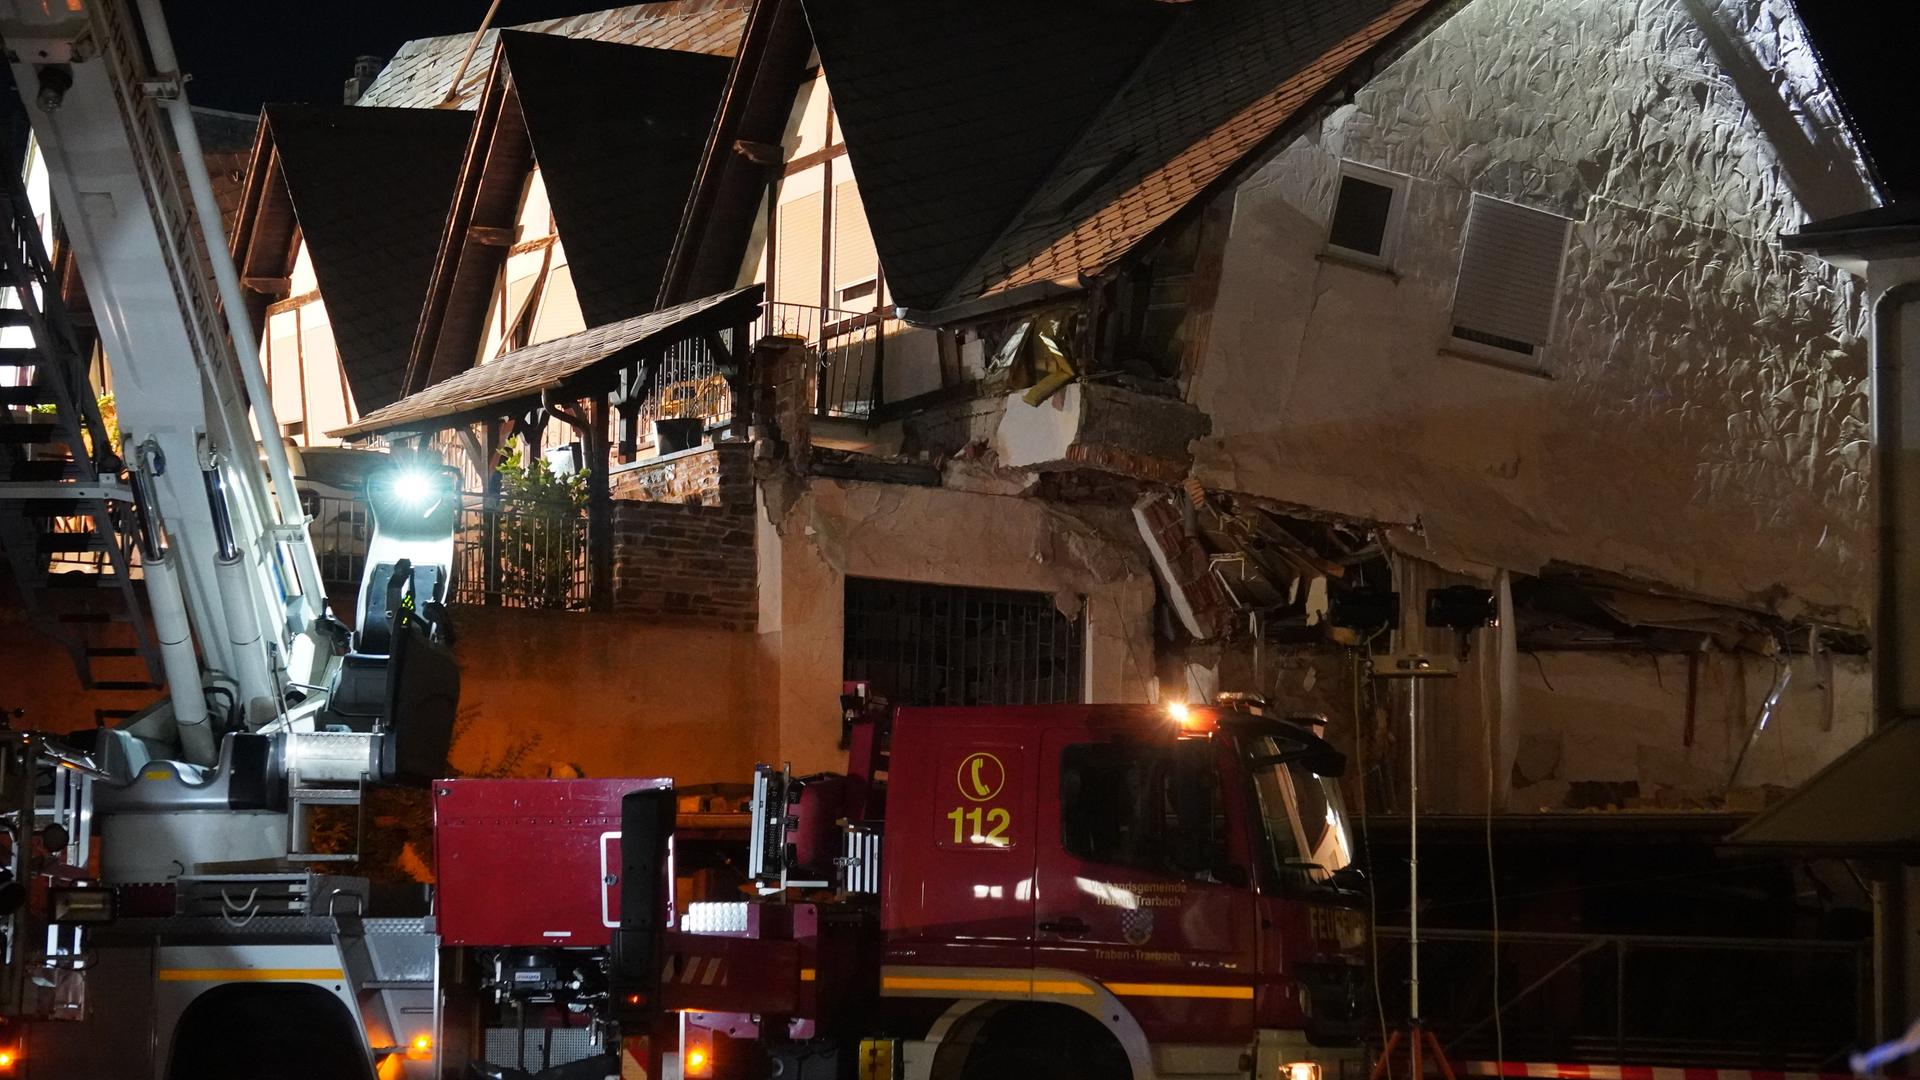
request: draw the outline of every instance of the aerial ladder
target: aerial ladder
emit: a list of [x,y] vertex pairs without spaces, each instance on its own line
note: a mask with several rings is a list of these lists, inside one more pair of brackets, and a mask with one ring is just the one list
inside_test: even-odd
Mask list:
[[[458,477],[449,469],[400,462],[375,474],[367,492],[375,527],[351,628],[330,611],[293,478],[158,0],[0,0],[0,37],[47,173],[56,211],[114,377],[121,443],[113,449],[23,187],[1,184],[0,287],[15,300],[0,324],[26,328],[33,343],[0,349],[18,376],[0,391],[0,537],[28,604],[39,599],[51,548],[84,546],[122,601],[113,611],[137,625],[150,612],[152,632],[129,647],[166,694],[113,726],[70,738],[0,730],[0,813],[6,827],[0,878],[0,1074],[107,1077],[306,1075],[433,1075],[431,1055],[396,1053],[437,1007],[429,919],[369,919],[366,881],[313,870],[354,853],[312,850],[309,826],[318,807],[356,808],[368,784],[422,783],[442,771],[459,687],[444,618]],[[269,1031],[281,1064],[231,1052]],[[81,522],[85,540],[47,540],[53,520]],[[99,647],[70,639],[82,663]]]

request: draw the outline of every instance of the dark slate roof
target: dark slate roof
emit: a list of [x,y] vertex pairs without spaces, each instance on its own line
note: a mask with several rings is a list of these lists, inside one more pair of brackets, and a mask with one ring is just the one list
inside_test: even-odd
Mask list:
[[257,135],[259,120],[258,115],[197,106],[191,106],[190,111],[194,120],[198,138],[204,153],[246,153],[250,151]]
[[364,414],[395,401],[471,123],[471,114],[448,110],[275,105],[264,110],[269,137],[278,157],[295,216],[304,235],[324,297],[335,340],[358,407]]
[[892,294],[907,306],[934,307],[1008,223],[1175,15],[1176,8],[1141,0],[807,0],[804,4]]
[[[1185,7],[1132,79],[1106,104],[1005,231],[978,258],[944,298],[948,305],[1038,282],[1071,280],[1105,271],[1177,213],[1206,193],[1253,153],[1272,145],[1276,136],[1403,29],[1420,28],[1447,5],[1437,0],[1210,0]],[[829,67],[837,103],[840,89],[836,71]]]
[[363,415],[358,423],[327,434],[342,438],[427,425],[442,426],[469,417],[504,415],[515,404],[538,400],[543,391],[592,391],[596,367],[627,363],[627,359],[701,331],[744,325],[757,317],[763,289],[756,284],[516,350],[491,362],[470,369],[386,407]]
[[[752,0],[669,0],[523,24],[509,29],[669,49],[729,56],[733,55]],[[472,37],[471,33],[414,40],[404,44],[357,103],[362,106],[434,107],[443,101]],[[455,101],[458,108],[472,109],[484,85],[499,38],[499,30],[486,32],[468,65]]]
[[502,35],[504,57],[571,269],[584,320],[591,327],[643,313],[653,305],[730,66],[724,57],[515,32]]

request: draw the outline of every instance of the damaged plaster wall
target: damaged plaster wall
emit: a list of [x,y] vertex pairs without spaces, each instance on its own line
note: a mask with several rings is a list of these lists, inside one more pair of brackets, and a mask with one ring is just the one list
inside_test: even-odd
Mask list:
[[812,478],[795,490],[765,484],[760,522],[760,651],[766,699],[777,703],[779,754],[801,772],[838,769],[845,763],[839,747],[845,581],[848,576],[1053,593],[1064,610],[1077,612],[1086,604],[1086,701],[1146,702],[1154,674],[1152,626],[1154,591],[1146,554],[1122,509],[1060,507],[1036,500],[927,487]]
[[1582,652],[1522,654],[1518,666],[1522,728],[1508,810],[1523,812],[1619,806],[1630,809],[1760,808],[1770,796],[1800,784],[1866,735],[1871,680],[1867,662],[1859,656],[1793,657],[1789,662],[1792,673],[1779,706],[1747,754],[1729,791],[1735,763],[1777,673],[1773,659],[1745,655],[1701,654],[1690,746],[1687,739],[1688,660],[1684,657]]
[[[1553,559],[1620,572],[1713,597],[1862,626],[1869,607],[1867,327],[1861,289],[1841,272],[1781,249],[1774,238],[1809,217],[1869,206],[1869,195],[1785,0],[1656,0],[1627,6],[1602,0],[1475,0],[1239,189],[1207,351],[1189,393],[1214,419],[1214,436],[1195,443],[1202,483],[1381,521],[1420,525],[1435,551],[1527,572]],[[1544,378],[1443,353],[1469,200],[1474,191],[1554,211],[1574,219]],[[1342,158],[1411,176],[1404,233],[1392,273],[1321,257]]]

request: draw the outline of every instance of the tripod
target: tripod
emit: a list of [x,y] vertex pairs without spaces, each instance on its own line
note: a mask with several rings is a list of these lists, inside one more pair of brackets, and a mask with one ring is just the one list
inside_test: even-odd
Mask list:
[[1390,1031],[1380,1054],[1370,1069],[1369,1080],[1383,1080],[1396,1053],[1403,1048],[1410,1066],[1410,1080],[1423,1080],[1425,1058],[1432,1060],[1444,1080],[1457,1080],[1452,1066],[1436,1036],[1422,1025],[1420,1006],[1418,884],[1418,732],[1421,718],[1422,680],[1431,677],[1450,677],[1456,672],[1447,666],[1423,656],[1382,657],[1374,666],[1375,677],[1408,679],[1409,829],[1409,1011],[1405,1027]]

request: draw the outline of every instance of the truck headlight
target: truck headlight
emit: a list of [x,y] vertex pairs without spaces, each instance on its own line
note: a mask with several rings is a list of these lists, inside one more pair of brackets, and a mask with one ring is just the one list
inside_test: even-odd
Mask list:
[[1321,1080],[1321,1068],[1318,1063],[1309,1061],[1283,1063],[1279,1067],[1277,1080]]

